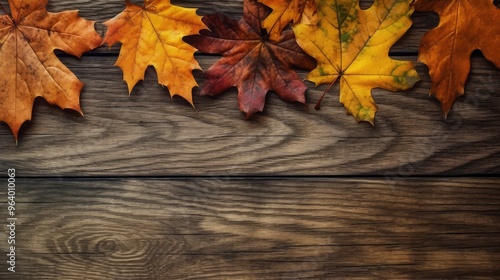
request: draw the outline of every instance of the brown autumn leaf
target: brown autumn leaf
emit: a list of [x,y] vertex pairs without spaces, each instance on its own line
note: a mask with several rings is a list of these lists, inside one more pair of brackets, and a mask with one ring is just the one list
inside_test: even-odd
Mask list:
[[273,9],[272,13],[263,21],[263,27],[267,29],[271,40],[279,40],[281,33],[290,22],[295,23],[316,24],[318,20],[317,11],[317,5],[315,0],[260,0],[258,1]]
[[307,69],[315,68],[315,60],[303,52],[296,43],[293,31],[285,31],[281,36],[279,41],[269,41],[266,31],[261,24],[261,20],[269,16],[269,9],[255,0],[245,0],[243,18],[239,20],[230,19],[223,15],[216,15],[206,16],[202,19],[211,31],[203,30],[200,35],[186,37],[185,40],[203,52],[224,55],[221,59],[206,71],[206,79],[201,91],[201,95],[217,95],[234,86],[238,88],[238,98],[240,110],[246,113],[247,117],[263,110],[267,93],[270,89],[275,92],[284,100],[288,102],[298,102],[305,103],[305,91],[307,87],[292,68],[293,65]]
[[124,79],[127,83],[130,93],[139,80],[143,80],[146,68],[151,65],[155,68],[158,76],[158,82],[168,88],[171,96],[178,95],[182,97],[192,104],[192,90],[197,84],[192,74],[192,70],[201,68],[194,57],[195,48],[184,42],[182,38],[188,35],[198,34],[200,30],[207,27],[201,22],[201,16],[196,15],[196,9],[190,9],[170,4],[170,0],[145,0],[143,8],[127,1],[125,10],[112,19],[104,23],[108,28],[104,40],[110,47],[117,42],[122,42],[122,47],[116,65],[120,67],[124,74]]
[[457,0],[449,1],[427,0],[416,0],[415,5],[416,11],[432,11],[438,13],[440,18],[440,24],[424,36],[421,42],[419,52],[419,61],[424,63],[428,66],[430,76],[432,81],[431,92],[440,102],[445,116],[447,116],[457,98],[464,94],[464,88],[470,69],[470,58],[473,50],[481,50],[486,58],[500,68],[500,53],[497,49],[500,45],[500,10],[493,4],[493,0]]
[[51,13],[46,10],[47,0],[9,0],[11,14],[9,15],[4,7],[1,7],[5,15],[0,15],[0,72],[0,121],[7,122],[17,142],[20,128],[24,122],[31,119],[34,101],[35,97],[42,97],[51,104],[56,105],[63,109],[72,109],[81,113],[80,102],[80,94],[83,84],[69,69],[62,64],[54,53],[56,49],[61,50],[69,54],[79,57],[85,52],[98,47],[103,39],[94,31],[94,22],[80,18],[77,11],[69,11],[57,13]]

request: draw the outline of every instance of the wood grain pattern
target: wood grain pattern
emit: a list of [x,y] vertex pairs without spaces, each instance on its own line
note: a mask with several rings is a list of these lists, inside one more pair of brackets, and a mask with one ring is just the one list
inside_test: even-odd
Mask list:
[[[112,52],[104,56],[96,53],[86,55],[82,61],[69,57],[62,57],[64,61],[86,85],[82,95],[82,107],[87,117],[83,118],[72,112],[62,112],[40,100],[36,102],[33,122],[25,124],[21,131],[21,144],[16,148],[8,127],[2,123],[0,127],[0,149],[2,153],[0,169],[14,166],[23,171],[22,176],[100,176],[104,173],[111,176],[139,175],[144,176],[201,175],[392,175],[468,175],[497,174],[500,169],[499,118],[499,105],[500,71],[479,55],[474,55],[472,72],[466,90],[467,96],[457,103],[447,122],[442,120],[440,109],[434,98],[427,98],[430,82],[424,65],[417,65],[423,80],[412,90],[405,93],[392,93],[375,89],[374,96],[379,108],[375,129],[367,124],[356,124],[338,101],[338,85],[334,86],[319,112],[314,110],[314,104],[326,87],[314,88],[311,84],[308,96],[308,109],[296,104],[286,104],[271,93],[264,113],[246,121],[238,110],[234,90],[214,99],[196,96],[200,89],[194,89],[196,109],[192,110],[183,100],[168,98],[167,90],[157,85],[155,70],[148,69],[146,81],[137,86],[130,98],[119,68],[113,67],[117,53]],[[83,16],[102,22],[123,10],[123,1],[77,1]],[[200,15],[217,11],[237,16],[241,9],[241,1],[178,1],[179,6],[200,7]],[[76,8],[74,1],[50,1],[49,9],[56,11]],[[197,55],[202,66],[205,70],[216,61],[217,56]],[[426,20],[416,17],[415,26],[430,24]],[[396,50],[396,58],[416,60],[415,56],[400,56]],[[402,45],[406,53],[417,53],[410,46]],[[203,83],[202,72],[195,72],[198,82]],[[428,29],[419,27],[422,32]]]
[[[88,180],[72,179],[27,179],[18,181],[19,250],[22,256],[19,261],[19,277],[28,279],[33,274],[39,279],[337,279],[491,279],[500,274],[500,238],[500,194],[498,190],[498,180],[474,178],[467,179],[401,180],[388,184],[385,180],[337,179],[250,180],[229,178],[213,178],[205,180],[111,179]],[[0,278],[7,276],[3,261],[0,265]]]
[[[500,132],[497,128],[500,123],[500,96],[496,93],[500,85],[500,74],[482,58],[473,58],[474,67],[471,74],[465,99],[458,101],[447,122],[442,119],[439,104],[425,92],[431,86],[423,68],[418,68],[424,80],[410,92],[395,93],[379,90],[373,92],[379,108],[375,128],[368,124],[357,124],[338,101],[338,85],[334,86],[319,112],[314,109],[314,104],[325,88],[310,89],[308,94],[309,110],[297,104],[287,104],[271,93],[264,113],[245,121],[237,106],[236,94],[234,90],[214,99],[195,95],[196,110],[179,98],[169,99],[167,90],[157,85],[154,69],[149,69],[146,80],[135,89],[130,98],[119,68],[113,66],[115,57],[86,57],[82,61],[72,58],[63,58],[65,62],[86,84],[82,97],[82,107],[87,117],[48,106],[42,99],[36,104],[33,121],[22,128],[20,145],[16,147],[7,125],[2,125],[0,131],[2,158],[0,169],[15,167],[23,171],[22,176],[99,176],[103,174],[121,176],[132,174],[144,176],[202,175],[383,175],[387,174],[404,176],[437,174],[460,175],[497,174],[500,169]],[[200,57],[204,69],[214,63],[217,57],[204,56]],[[197,72],[197,79],[202,82],[201,72]]]

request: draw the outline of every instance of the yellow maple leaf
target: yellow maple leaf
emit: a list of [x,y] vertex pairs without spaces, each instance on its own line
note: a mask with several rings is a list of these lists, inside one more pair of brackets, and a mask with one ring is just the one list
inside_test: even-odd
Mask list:
[[394,91],[406,90],[412,87],[419,77],[411,61],[400,61],[391,59],[388,55],[390,47],[408,30],[412,23],[410,17],[414,9],[410,6],[411,0],[375,0],[373,5],[368,9],[364,10],[360,9],[358,0],[318,0],[318,7],[319,21],[317,25],[298,24],[293,26],[297,41],[304,50],[318,61],[318,66],[306,78],[317,85],[326,84],[332,84],[340,77],[340,101],[358,122],[365,121],[373,124],[377,108],[371,94],[371,90],[376,87]]
[[143,8],[127,1],[125,10],[112,19],[104,23],[108,29],[104,40],[110,47],[117,42],[122,42],[122,47],[116,65],[122,69],[130,93],[137,82],[144,79],[145,70],[149,66],[154,66],[158,76],[158,82],[168,88],[171,96],[178,95],[193,104],[192,97],[192,90],[197,84],[192,74],[192,70],[201,68],[194,57],[195,48],[186,43],[181,39],[185,36],[198,34],[200,30],[206,28],[201,19],[196,13],[196,9],[193,9],[172,5],[169,0],[145,0]]

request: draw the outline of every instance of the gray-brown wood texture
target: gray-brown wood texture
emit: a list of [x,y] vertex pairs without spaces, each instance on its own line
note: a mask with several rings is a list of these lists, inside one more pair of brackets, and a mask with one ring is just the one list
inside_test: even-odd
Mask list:
[[[465,96],[456,103],[448,119],[443,120],[438,102],[429,96],[430,82],[425,65],[416,64],[422,79],[411,91],[395,93],[379,90],[372,92],[379,109],[374,127],[366,123],[357,124],[338,101],[338,86],[333,86],[318,112],[313,106],[326,88],[309,85],[307,106],[285,103],[270,92],[264,112],[246,121],[237,106],[236,91],[232,90],[216,98],[198,97],[199,89],[194,90],[196,109],[179,98],[170,98],[167,90],[156,83],[154,69],[148,69],[145,81],[139,84],[129,96],[119,68],[113,66],[119,51],[119,45],[109,49],[106,45],[86,54],[81,60],[60,53],[61,59],[85,84],[81,99],[85,117],[53,107],[40,99],[35,102],[33,120],[22,127],[18,147],[5,123],[0,126],[0,199],[0,279],[305,279],[492,279],[500,277],[500,114],[500,72],[478,52],[474,54]],[[80,16],[96,21],[96,29],[104,35],[104,23],[125,8],[123,0],[50,0],[49,11],[80,10]],[[18,265],[16,274],[8,273],[6,264],[7,168],[16,168],[18,179]],[[391,50],[391,57],[416,61],[419,42],[424,33],[437,24],[437,15],[414,13],[412,29]],[[173,4],[197,8],[200,15],[218,12],[236,18],[242,14],[242,1],[212,1],[180,0]],[[217,56],[196,54],[205,70],[217,60]],[[195,71],[196,80],[203,84],[203,72]],[[368,7],[372,1],[361,1],[362,7]]]

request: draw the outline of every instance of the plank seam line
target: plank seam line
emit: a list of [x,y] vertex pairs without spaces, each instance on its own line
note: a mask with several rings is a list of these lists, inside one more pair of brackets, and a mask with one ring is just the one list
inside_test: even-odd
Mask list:
[[[132,179],[143,180],[223,180],[286,180],[337,179],[359,179],[366,180],[370,179],[379,180],[383,179],[398,180],[438,179],[500,179],[500,174],[480,174],[458,175],[453,174],[435,175],[422,175],[402,176],[389,174],[391,175],[226,175],[191,175],[150,176],[144,175],[131,175],[117,176],[113,175],[105,176],[16,176],[17,179],[51,180],[128,180]],[[7,176],[2,175],[0,178],[7,179]]]

